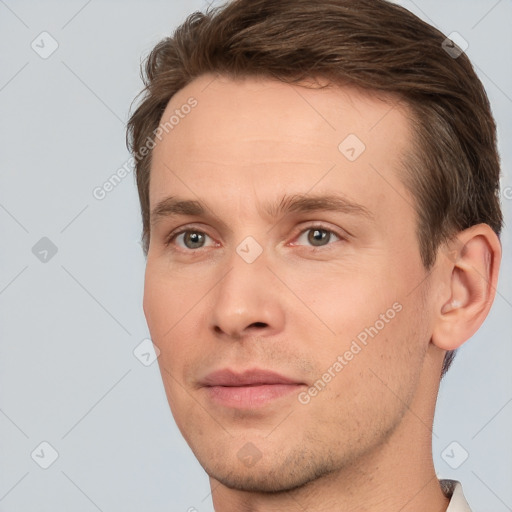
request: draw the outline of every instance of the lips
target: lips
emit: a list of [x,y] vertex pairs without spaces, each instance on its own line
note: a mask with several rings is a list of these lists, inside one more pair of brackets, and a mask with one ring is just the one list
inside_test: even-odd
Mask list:
[[271,371],[254,369],[239,373],[227,369],[211,372],[201,383],[205,386],[223,386],[232,387],[249,386],[266,385],[289,384],[303,384],[299,382]]
[[245,409],[260,407],[299,390],[304,383],[268,370],[254,369],[239,373],[229,369],[225,369],[209,373],[201,382],[209,400],[226,407]]

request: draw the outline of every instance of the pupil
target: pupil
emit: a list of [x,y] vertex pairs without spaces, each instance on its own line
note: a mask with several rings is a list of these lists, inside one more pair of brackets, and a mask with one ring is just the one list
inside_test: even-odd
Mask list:
[[325,230],[315,229],[311,231],[310,232],[309,240],[312,245],[323,245],[323,242],[325,242],[329,240],[329,235]]
[[195,232],[191,232],[186,234],[185,239],[185,245],[190,248],[195,248],[200,247],[203,243],[204,242],[203,235],[199,233]]

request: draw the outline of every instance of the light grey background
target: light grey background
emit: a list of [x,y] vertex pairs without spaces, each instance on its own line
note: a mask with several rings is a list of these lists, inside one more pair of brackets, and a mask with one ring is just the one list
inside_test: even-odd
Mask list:
[[[183,440],[169,411],[156,363],[146,368],[132,352],[149,335],[142,310],[144,260],[139,241],[141,221],[133,173],[127,177],[101,201],[93,198],[92,190],[105,182],[129,157],[124,144],[124,129],[130,103],[140,88],[139,61],[158,40],[170,34],[189,12],[207,7],[206,1],[57,1],[37,2],[0,0],[0,313],[0,510],[11,512],[109,512],[212,511],[208,479]],[[475,512],[499,512],[512,510],[512,322],[512,299],[509,228],[502,236],[505,257],[496,300],[489,318],[476,336],[463,346],[442,385],[434,428],[433,449],[438,477],[462,480],[466,495]],[[400,3],[448,34],[457,30],[469,43],[468,53],[486,87],[499,127],[499,138],[503,167],[503,206],[510,225],[512,196],[512,120],[511,0],[405,1]],[[45,236],[58,248],[56,254],[43,263],[31,250]],[[51,451],[42,441],[54,446],[59,458],[46,470],[37,465],[51,462]],[[52,38],[59,46],[47,59],[39,55],[51,51]],[[38,36],[45,30],[52,36]]]

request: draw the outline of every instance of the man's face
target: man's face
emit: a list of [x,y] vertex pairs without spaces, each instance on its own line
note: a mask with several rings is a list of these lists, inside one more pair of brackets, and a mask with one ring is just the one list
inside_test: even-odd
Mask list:
[[[250,490],[290,489],[338,469],[346,468],[384,444],[403,419],[424,379],[423,361],[429,348],[431,315],[423,283],[426,275],[419,253],[413,199],[400,180],[400,157],[412,147],[408,121],[402,112],[391,104],[349,88],[308,89],[271,80],[248,79],[239,81],[203,75],[174,96],[161,119],[162,125],[178,110],[178,120],[154,149],[151,172],[150,197],[151,210],[170,195],[177,201],[199,201],[204,211],[186,205],[168,204],[173,215],[153,217],[145,281],[144,310],[153,341],[161,351],[159,362],[167,397],[177,425],[208,474],[229,487]],[[191,96],[198,101],[193,109],[181,108]]]

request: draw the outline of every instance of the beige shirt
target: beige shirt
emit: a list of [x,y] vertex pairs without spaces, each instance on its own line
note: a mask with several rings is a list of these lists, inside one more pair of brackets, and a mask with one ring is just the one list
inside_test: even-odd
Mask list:
[[445,512],[472,512],[464,496],[461,483],[459,481],[446,479],[442,479],[440,482],[442,490],[446,497],[450,498],[449,506]]

